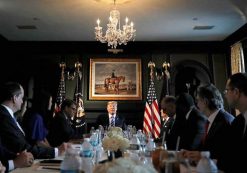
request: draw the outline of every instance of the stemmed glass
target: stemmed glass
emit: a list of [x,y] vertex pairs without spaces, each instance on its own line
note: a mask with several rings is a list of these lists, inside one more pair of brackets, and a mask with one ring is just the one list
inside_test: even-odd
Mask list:
[[145,149],[146,143],[146,138],[145,134],[143,134],[141,130],[138,130],[137,135],[138,138],[140,142],[140,146],[142,151],[146,150]]

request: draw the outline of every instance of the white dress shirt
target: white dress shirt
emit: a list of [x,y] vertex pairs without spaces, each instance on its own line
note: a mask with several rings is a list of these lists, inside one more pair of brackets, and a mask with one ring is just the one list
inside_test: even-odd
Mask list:
[[114,120],[114,125],[115,127],[115,122],[116,114],[108,114],[109,118],[109,125],[111,125],[111,121],[113,117]]
[[218,109],[208,117],[209,125],[207,130],[207,134],[209,130],[210,129],[213,122],[217,114],[219,113],[220,109]]

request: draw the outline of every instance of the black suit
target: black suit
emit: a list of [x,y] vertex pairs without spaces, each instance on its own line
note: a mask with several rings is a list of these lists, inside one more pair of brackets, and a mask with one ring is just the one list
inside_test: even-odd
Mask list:
[[220,170],[224,170],[224,166],[226,166],[222,163],[222,159],[223,161],[225,157],[224,154],[227,152],[225,152],[227,149],[227,145],[226,145],[229,141],[228,137],[229,135],[230,126],[234,118],[232,115],[227,112],[223,110],[220,110],[216,116],[209,130],[204,143],[202,147],[202,150],[205,150],[210,151],[211,157],[211,158],[216,159],[217,159],[217,163],[218,167]]
[[1,105],[0,106],[0,136],[2,140],[2,144],[9,150],[15,153],[18,153],[25,150],[32,153],[35,159],[36,158],[40,158],[38,159],[47,158],[54,158],[55,154],[55,152],[53,148],[41,147],[35,146],[31,146],[26,140],[24,135],[21,131],[16,124],[16,123],[9,113],[6,108]]
[[6,168],[6,172],[8,172],[9,168],[8,160],[13,160],[16,156],[16,154],[9,151],[3,146],[2,147],[1,138],[0,141],[0,160],[2,163]]
[[245,134],[243,134],[244,130],[245,122],[245,120],[242,114],[240,114],[234,119],[231,125],[230,132],[228,140],[228,144],[227,142],[226,145],[229,144],[228,146],[228,150],[226,152],[227,156],[226,157],[226,161],[225,165],[227,166],[227,170],[224,170],[225,173],[242,172],[246,172],[246,170],[247,160],[245,159],[247,155],[247,130],[245,130]]
[[165,141],[166,139],[166,142],[169,137],[167,136],[169,136],[174,123],[174,118],[173,117],[169,117],[169,119],[168,120],[164,122],[164,121],[161,123],[162,127],[161,125],[160,139],[161,141],[164,133],[165,131],[166,135]]
[[207,119],[197,108],[193,107],[191,111],[187,120],[184,120],[184,123],[180,124],[181,128],[180,126],[179,133],[181,138],[180,141],[180,149],[194,150],[198,150],[200,147],[201,141],[205,133],[205,126]]
[[[97,121],[96,122],[98,126],[101,125],[104,127],[108,127],[109,125],[109,118],[108,114],[102,114],[97,117]],[[126,126],[124,117],[121,116],[117,114],[115,118],[115,126],[118,127],[122,128],[124,131],[126,128]]]
[[[68,142],[70,139],[77,138],[74,130],[72,127],[70,119],[66,117],[66,116],[63,112],[59,112],[59,113],[55,115],[55,116],[52,120],[51,125],[47,138],[50,144],[55,147],[60,145],[64,142]],[[82,135],[81,136],[82,138]]]

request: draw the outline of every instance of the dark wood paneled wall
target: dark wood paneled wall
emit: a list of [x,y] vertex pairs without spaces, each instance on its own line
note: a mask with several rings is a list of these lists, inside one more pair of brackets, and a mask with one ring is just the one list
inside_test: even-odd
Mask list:
[[[90,127],[94,125],[96,117],[101,113],[106,111],[106,101],[101,101],[89,100],[88,95],[89,79],[89,62],[90,58],[140,58],[142,61],[142,94],[143,100],[129,101],[131,100],[119,101],[118,112],[125,116],[128,124],[136,125],[138,129],[142,127],[145,102],[149,78],[149,70],[147,65],[150,60],[154,61],[157,65],[157,67],[161,67],[163,62],[168,60],[174,65],[182,61],[187,59],[199,62],[203,64],[209,69],[213,77],[213,82],[223,83],[226,81],[215,81],[218,79],[214,79],[214,57],[223,58],[225,59],[227,50],[225,45],[221,42],[131,42],[126,46],[120,46],[124,49],[123,53],[116,54],[108,53],[106,44],[95,42],[3,42],[2,45],[1,63],[0,68],[1,81],[14,80],[21,82],[27,89],[31,77],[33,77],[36,86],[47,88],[56,96],[60,72],[59,71],[58,63],[62,61],[66,62],[68,66],[72,68],[75,62],[78,60],[83,63],[82,71],[83,75],[84,99],[85,109],[88,123]],[[74,85],[73,81],[67,81],[67,96],[73,99]],[[163,81],[155,80],[158,99],[162,96],[162,89]],[[5,59],[5,64],[2,60]]]

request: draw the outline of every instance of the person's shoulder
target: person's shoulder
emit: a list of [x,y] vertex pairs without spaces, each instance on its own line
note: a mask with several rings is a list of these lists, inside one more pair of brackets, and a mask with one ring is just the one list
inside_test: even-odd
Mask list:
[[123,115],[119,114],[115,115],[120,119],[125,119],[125,117]]
[[196,116],[194,116],[196,121],[204,123],[207,121],[207,117],[201,112],[197,109],[194,111],[194,115]]
[[203,119],[207,119],[206,118],[204,115],[198,108],[194,107],[193,106],[192,112],[194,112],[195,116],[196,114],[198,118],[199,117]]
[[108,114],[106,113],[101,113],[103,114],[99,114],[97,117],[98,119],[108,117]]
[[1,104],[0,106],[0,115],[8,113],[7,109],[3,106]]
[[224,110],[220,110],[218,114],[222,116],[223,118],[232,122],[233,121],[235,117],[231,114],[228,112]]
[[65,119],[65,115],[61,112],[57,112],[54,116],[53,119],[58,120],[60,120]]

